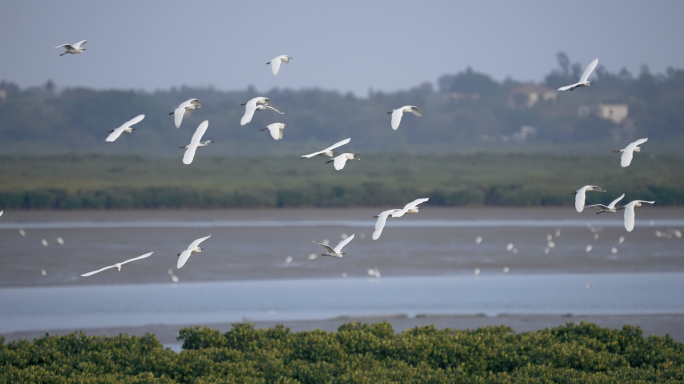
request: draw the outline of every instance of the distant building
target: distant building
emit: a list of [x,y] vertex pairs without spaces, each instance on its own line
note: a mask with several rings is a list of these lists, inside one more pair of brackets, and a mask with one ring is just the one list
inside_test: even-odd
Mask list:
[[556,101],[558,93],[556,90],[543,86],[531,84],[529,85],[525,85],[514,89],[509,92],[509,106],[513,108],[518,107],[531,107],[541,100],[548,101]]
[[604,119],[613,121],[616,125],[622,123],[628,116],[628,105],[624,104],[599,104],[597,105],[584,105],[579,107],[578,113],[580,117],[595,116]]

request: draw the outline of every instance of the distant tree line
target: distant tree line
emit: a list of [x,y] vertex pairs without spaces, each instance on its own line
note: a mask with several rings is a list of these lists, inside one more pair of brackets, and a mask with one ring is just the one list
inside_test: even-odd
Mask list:
[[[207,137],[220,142],[225,154],[263,153],[276,151],[297,152],[302,143],[327,144],[350,136],[361,151],[399,152],[409,150],[427,151],[437,147],[443,152],[477,147],[487,140],[503,141],[516,137],[522,126],[535,127],[535,134],[523,139],[535,143],[557,143],[622,140],[647,136],[654,140],[672,142],[684,139],[684,69],[669,69],[663,74],[652,74],[645,65],[636,77],[624,69],[612,74],[599,64],[592,87],[559,94],[556,100],[542,100],[529,107],[513,107],[510,102],[510,93],[525,84],[510,78],[500,82],[472,69],[439,78],[436,90],[429,84],[394,93],[370,92],[367,98],[317,89],[275,89],[259,92],[252,88],[239,91],[222,91],[185,87],[151,93],[128,90],[96,90],[81,88],[58,88],[49,80],[44,86],[21,89],[12,83],[0,82],[0,151],[6,153],[88,152],[132,153],[163,156],[173,154],[179,145],[184,145],[199,122],[206,119],[210,121]],[[579,106],[613,102],[629,106],[629,120],[622,126],[594,116],[579,117]],[[541,85],[553,89],[576,81],[584,68],[578,63],[572,63],[566,54],[558,53],[559,68],[548,74]],[[263,112],[257,113],[252,123],[243,127],[238,124],[245,109],[239,105],[258,95],[268,97],[285,115]],[[141,113],[147,115],[134,134],[126,135],[116,144],[105,143],[106,132]],[[180,102],[190,98],[199,98],[203,106],[185,119],[180,130],[175,130],[170,113]],[[424,113],[423,117],[407,116],[397,132],[391,130],[386,112],[406,104],[417,105]],[[289,124],[282,142],[274,143],[269,136],[256,130],[276,120]]]
[[164,348],[153,335],[102,337],[73,333],[67,336],[47,336],[32,341],[22,340],[8,343],[0,336],[0,382],[5,383],[262,383],[530,383],[684,383],[684,346],[668,337],[643,337],[640,327],[625,326],[622,330],[612,330],[587,323],[576,325],[572,323],[552,329],[516,334],[507,326],[485,327],[474,330],[437,329],[433,326],[418,327],[396,334],[388,322],[372,324],[349,323],[330,333],[318,330],[294,333],[282,326],[257,331],[250,323],[233,324],[233,329],[223,334],[213,329],[196,327],[181,329],[178,339],[183,341],[183,351],[179,353]]

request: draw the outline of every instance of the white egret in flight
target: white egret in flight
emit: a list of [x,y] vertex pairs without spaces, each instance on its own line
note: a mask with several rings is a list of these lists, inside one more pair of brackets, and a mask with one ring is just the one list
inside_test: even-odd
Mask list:
[[347,245],[354,237],[354,234],[343,240],[334,248],[326,244],[320,243],[313,241],[313,243],[318,245],[322,247],[326,250],[326,253],[320,255],[323,256],[330,256],[340,258],[347,253],[342,252],[343,247]]
[[202,242],[212,236],[210,234],[209,236],[198,239],[192,242],[188,247],[188,248],[178,255],[179,257],[177,264],[177,268],[180,269],[188,260],[192,253],[199,253],[203,250],[199,246]]
[[649,139],[647,138],[643,138],[631,143],[623,149],[619,150],[612,151],[618,153],[622,152],[621,159],[621,167],[628,167],[632,161],[634,152],[640,152],[641,148],[638,146]]
[[654,201],[635,200],[630,202],[624,206],[625,213],[624,214],[624,225],[627,231],[630,232],[634,229],[635,221],[635,207],[638,207],[642,205],[642,203],[654,204]]
[[351,138],[348,138],[346,139],[334,144],[331,146],[323,150],[306,155],[303,155],[300,157],[309,158],[319,155],[320,156],[330,157],[330,158],[334,157],[335,152],[332,150],[346,144],[350,142]]
[[598,63],[598,57],[588,65],[585,70],[580,79],[577,83],[567,86],[562,87],[557,90],[564,91],[569,90],[571,91],[579,87],[588,87],[592,84],[587,80],[597,65]]
[[391,115],[391,125],[392,129],[397,130],[400,124],[404,112],[405,113],[412,113],[418,116],[422,116],[422,112],[418,108],[414,106],[407,105],[397,109],[395,109],[391,112],[386,112]]
[[608,206],[602,204],[598,204],[588,205],[584,207],[597,207],[600,211],[595,213],[598,214],[605,212],[610,213],[615,213],[619,210],[625,209],[623,208],[625,207],[619,208],[615,208],[615,205],[625,196],[624,192],[621,196],[611,202]]
[[112,142],[116,140],[123,132],[131,133],[134,128],[131,128],[131,126],[138,123],[144,119],[146,115],[142,114],[137,116],[136,117],[120,126],[120,127],[113,130],[109,130],[110,134],[105,141]]
[[284,114],[271,106],[271,103],[269,99],[265,97],[257,97],[250,100],[246,103],[240,105],[245,105],[245,113],[241,120],[241,125],[245,125],[251,121],[256,110],[257,111],[261,111],[265,109],[270,109],[275,111],[281,114]]
[[185,146],[179,147],[180,149],[186,148],[186,150],[183,159],[183,164],[191,164],[194,158],[195,154],[197,148],[206,146],[211,143],[215,143],[214,141],[208,140],[204,142],[200,142],[201,139],[208,127],[208,120],[204,120],[198,127],[191,140],[191,143]]
[[372,240],[377,240],[381,235],[383,230],[386,223],[387,218],[392,214],[400,209],[392,209],[381,212],[379,215],[373,216],[378,219],[375,225],[375,230],[372,236]]
[[585,192],[588,191],[593,191],[606,192],[606,191],[597,186],[587,185],[572,193],[576,195],[575,198],[575,205],[577,212],[582,212],[584,208],[585,204],[586,197]]
[[190,99],[180,104],[178,108],[177,108],[172,112],[168,115],[174,115],[174,121],[176,128],[179,128],[182,122],[184,115],[187,110],[193,110],[197,108],[201,108],[201,104],[198,99]]
[[93,275],[108,269],[115,268],[119,271],[121,270],[121,266],[124,264],[134,261],[146,258],[152,255],[154,253],[152,252],[145,254],[116,264],[94,271],[83,274],[81,276],[85,277]]
[[88,42],[86,41],[88,40],[84,40],[78,42],[74,44],[66,44],[60,45],[52,49],[56,49],[62,47],[66,50],[66,51],[58,56],[62,56],[66,54],[80,54],[87,49],[81,47],[81,46]]
[[266,63],[267,65],[271,64],[273,74],[276,75],[278,74],[281,63],[282,62],[286,64],[293,58],[287,55],[281,55],[276,57],[270,61]]
[[325,164],[333,162],[334,168],[337,170],[342,170],[346,164],[347,160],[360,160],[360,159],[359,155],[352,153],[343,153],[328,161]]
[[274,124],[269,124],[266,128],[260,129],[260,131],[269,130],[270,133],[274,140],[279,140],[283,138],[283,133],[284,129],[287,125],[288,124],[278,123],[272,123]]
[[404,214],[409,213],[418,213],[419,209],[418,205],[429,200],[429,198],[421,198],[407,204],[403,209],[399,210],[398,210],[392,214],[392,217],[402,217]]

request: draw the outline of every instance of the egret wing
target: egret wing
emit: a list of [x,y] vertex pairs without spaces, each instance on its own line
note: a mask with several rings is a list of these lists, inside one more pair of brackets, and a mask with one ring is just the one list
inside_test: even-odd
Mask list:
[[264,108],[267,108],[273,110],[278,113],[283,114],[285,113],[281,112],[278,110],[269,105],[264,105]]
[[422,116],[422,113],[417,107],[413,106],[411,107],[411,111],[414,115],[418,116]]
[[388,216],[398,210],[394,209],[393,209],[391,210],[384,211],[378,215],[378,219],[376,222],[375,226],[375,230],[372,236],[372,240],[377,240],[380,236],[383,230],[387,220]]
[[632,201],[625,206],[624,220],[624,224],[625,228],[628,232],[630,232],[634,229],[635,221],[635,208],[634,206],[637,201]]
[[134,261],[146,258],[152,255],[154,253],[152,252],[145,254],[137,257],[135,258],[130,259],[120,263],[121,264],[125,264]]
[[624,199],[625,194],[623,193],[622,195],[611,202],[608,206],[608,208],[614,208],[618,201],[619,202],[623,197]]
[[191,255],[191,250],[186,250],[181,253],[177,262],[177,268],[179,269],[183,267],[183,266],[187,261]]
[[197,146],[196,144],[192,144],[188,145],[183,158],[183,163],[187,165],[191,164],[194,158],[196,152]]
[[206,131],[208,127],[208,120],[204,120],[198,127],[196,131],[193,135],[191,140],[191,144],[199,144],[202,137]]
[[626,149],[622,151],[621,160],[621,167],[627,167],[630,165],[633,158],[633,149]]
[[110,265],[112,266],[105,267],[101,269],[94,271],[89,272],[81,275],[83,277],[85,277],[93,275],[108,269],[114,268],[116,266],[114,265]]
[[333,248],[328,245],[320,243],[313,241],[313,243],[318,245],[322,247],[326,250],[327,253],[333,253],[336,251]]
[[250,103],[254,100],[250,100],[245,106],[245,113],[242,118],[241,121],[241,125],[245,125],[249,123],[252,119],[257,107],[256,106],[256,102],[252,103]]
[[272,71],[274,75],[277,75],[279,71],[281,63],[281,56],[279,56],[271,60]]
[[391,115],[391,125],[392,129],[396,130],[399,126],[403,115],[403,110],[401,109],[397,109],[393,111]]
[[574,84],[562,87],[559,88],[558,91],[564,91],[572,89],[577,86],[577,83]]
[[640,145],[641,144],[645,143],[648,139],[649,138],[643,138],[638,140],[637,140],[629,145],[628,147],[630,147],[634,148]]
[[282,139],[283,138],[284,130],[284,126],[280,126],[282,127],[279,127],[279,139]]
[[174,121],[176,128],[179,128],[182,122],[182,120],[184,116],[185,110],[185,108],[182,104],[181,106],[174,110]]
[[408,203],[404,208],[403,210],[407,211],[412,208],[413,208],[420,204],[429,200],[429,198],[420,198],[422,199],[417,199],[412,202]]
[[577,192],[575,196],[575,207],[577,211],[578,212],[582,212],[584,208],[586,197],[586,186],[577,191]]
[[270,133],[274,140],[278,140],[282,138],[282,132],[280,128],[279,124],[275,123],[267,126],[268,129]]
[[586,68],[580,79],[579,83],[582,83],[588,80],[589,77],[596,67],[598,63],[598,58],[594,60],[586,67]]
[[596,207],[602,208],[606,209],[611,208],[602,204],[594,204],[592,205],[587,205],[583,208]]
[[331,151],[334,149],[346,144],[350,142],[351,138],[346,139],[334,144],[331,146],[325,149],[311,154],[305,155],[301,157],[310,158],[320,154],[327,151]]
[[141,114],[130,120],[121,126],[126,128],[138,123],[144,119],[145,118],[145,114]]
[[73,47],[76,49],[80,48],[82,44],[83,45],[87,43],[87,40],[82,40],[84,41],[80,41],[74,44],[72,44],[72,48]]
[[342,251],[343,247],[347,245],[354,237],[355,236],[353,233],[352,235],[341,241],[334,249],[334,250],[336,253],[340,253]]
[[65,49],[74,48],[69,44],[64,44],[60,45],[52,49],[56,49],[62,47],[67,48]]
[[342,170],[344,167],[347,161],[347,159],[346,154],[341,154],[343,155],[338,156],[333,159],[334,163],[334,168],[337,170]]
[[107,142],[114,142],[122,133],[126,127],[120,127],[112,131],[109,136],[106,139]]
[[197,248],[201,243],[211,237],[211,235],[209,235],[209,236],[201,238],[198,239],[194,241],[188,246],[188,250],[192,251],[193,250]]

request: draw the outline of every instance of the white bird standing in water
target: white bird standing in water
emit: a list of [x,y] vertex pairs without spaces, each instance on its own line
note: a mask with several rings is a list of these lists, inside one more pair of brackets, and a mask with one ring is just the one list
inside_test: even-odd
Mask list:
[[375,225],[375,230],[372,236],[372,240],[377,240],[381,235],[383,230],[386,223],[387,218],[392,214],[400,210],[398,209],[387,210],[382,212],[378,215],[373,217],[378,218]]
[[597,186],[587,185],[572,193],[576,195],[575,198],[575,205],[577,212],[582,212],[584,208],[585,204],[586,197],[585,192],[588,191],[593,191],[606,192],[606,191]]
[[179,107],[174,110],[175,111],[168,114],[170,115],[174,115],[174,121],[176,128],[179,128],[185,113],[188,110],[193,110],[197,108],[201,108],[201,104],[198,99],[190,99],[180,104]]
[[600,211],[595,213],[597,214],[604,213],[604,212],[609,213],[615,213],[619,210],[625,209],[623,208],[625,207],[619,208],[615,208],[616,203],[620,201],[625,195],[624,192],[621,196],[611,202],[608,206],[602,204],[598,204],[588,205],[584,207],[597,207]]
[[121,266],[124,264],[134,261],[149,257],[149,256],[153,254],[153,252],[152,252],[145,254],[138,257],[127,260],[120,263],[117,263],[113,265],[94,271],[83,274],[81,276],[85,277],[90,276],[108,269],[113,268],[117,268],[118,271],[121,271]]
[[66,54],[80,54],[87,49],[81,47],[81,46],[88,42],[86,41],[88,40],[84,40],[78,42],[74,44],[66,44],[60,45],[52,49],[56,49],[62,47],[66,50],[66,51],[58,56],[62,56]]
[[347,160],[360,160],[359,156],[353,153],[343,153],[328,161],[325,164],[333,162],[334,168],[337,170],[342,170],[346,164]]
[[303,155],[300,157],[309,158],[316,156],[321,156],[330,157],[330,158],[334,157],[335,152],[332,150],[346,144],[350,142],[351,138],[346,139],[334,144],[331,146],[323,150],[306,155]]
[[194,158],[195,154],[197,148],[206,146],[211,143],[215,143],[214,141],[208,140],[204,142],[200,142],[203,135],[206,131],[208,127],[208,120],[204,120],[198,127],[191,140],[191,143],[185,146],[179,147],[180,149],[186,148],[186,150],[183,159],[183,164],[191,164]]
[[404,112],[405,113],[412,113],[418,116],[422,116],[422,112],[418,108],[414,106],[407,105],[397,109],[395,109],[391,112],[386,112],[391,115],[391,125],[392,129],[397,130],[400,124]]
[[113,130],[109,130],[110,134],[105,141],[109,142],[113,142],[124,132],[130,133],[135,129],[131,127],[144,119],[146,115],[142,114],[125,123],[121,126]]
[[567,86],[562,87],[557,90],[564,91],[569,90],[571,91],[579,87],[588,87],[592,84],[587,80],[597,65],[598,63],[598,57],[588,65],[585,70],[580,79],[577,83]]
[[621,167],[628,167],[632,161],[634,152],[640,152],[641,148],[638,146],[649,139],[647,138],[643,138],[631,143],[623,149],[619,150],[612,151],[618,153],[622,152],[621,159]]
[[279,140],[283,138],[283,133],[284,129],[287,125],[288,124],[278,123],[269,124],[266,128],[260,129],[260,131],[269,130],[270,133],[274,140]]
[[241,120],[241,125],[245,125],[251,121],[255,112],[260,111],[267,109],[271,109],[280,114],[284,114],[271,106],[271,103],[269,99],[265,97],[256,97],[241,105],[245,105],[245,113]]
[[290,63],[288,62],[293,58],[286,55],[281,55],[276,57],[270,61],[266,63],[267,65],[271,64],[273,74],[276,75],[278,74],[281,63],[281,62],[286,64]]
[[654,204],[654,201],[635,200],[630,202],[624,206],[625,213],[624,214],[624,225],[627,231],[630,232],[634,229],[635,223],[635,207],[640,207],[643,203]]
[[347,245],[354,237],[354,233],[352,235],[343,240],[334,248],[326,244],[320,243],[313,241],[313,243],[318,245],[322,247],[326,250],[326,254],[321,254],[321,256],[331,256],[341,258],[347,253],[342,252],[343,247]]
[[418,205],[429,200],[429,198],[423,198],[415,200],[412,202],[407,204],[403,209],[399,210],[398,210],[392,214],[392,217],[401,217],[405,214],[410,213],[418,213],[420,208],[419,209]]
[[199,253],[203,250],[199,246],[202,242],[212,236],[210,234],[209,236],[198,239],[192,242],[188,247],[188,248],[178,255],[179,257],[177,264],[177,268],[180,269],[188,260],[192,253]]

